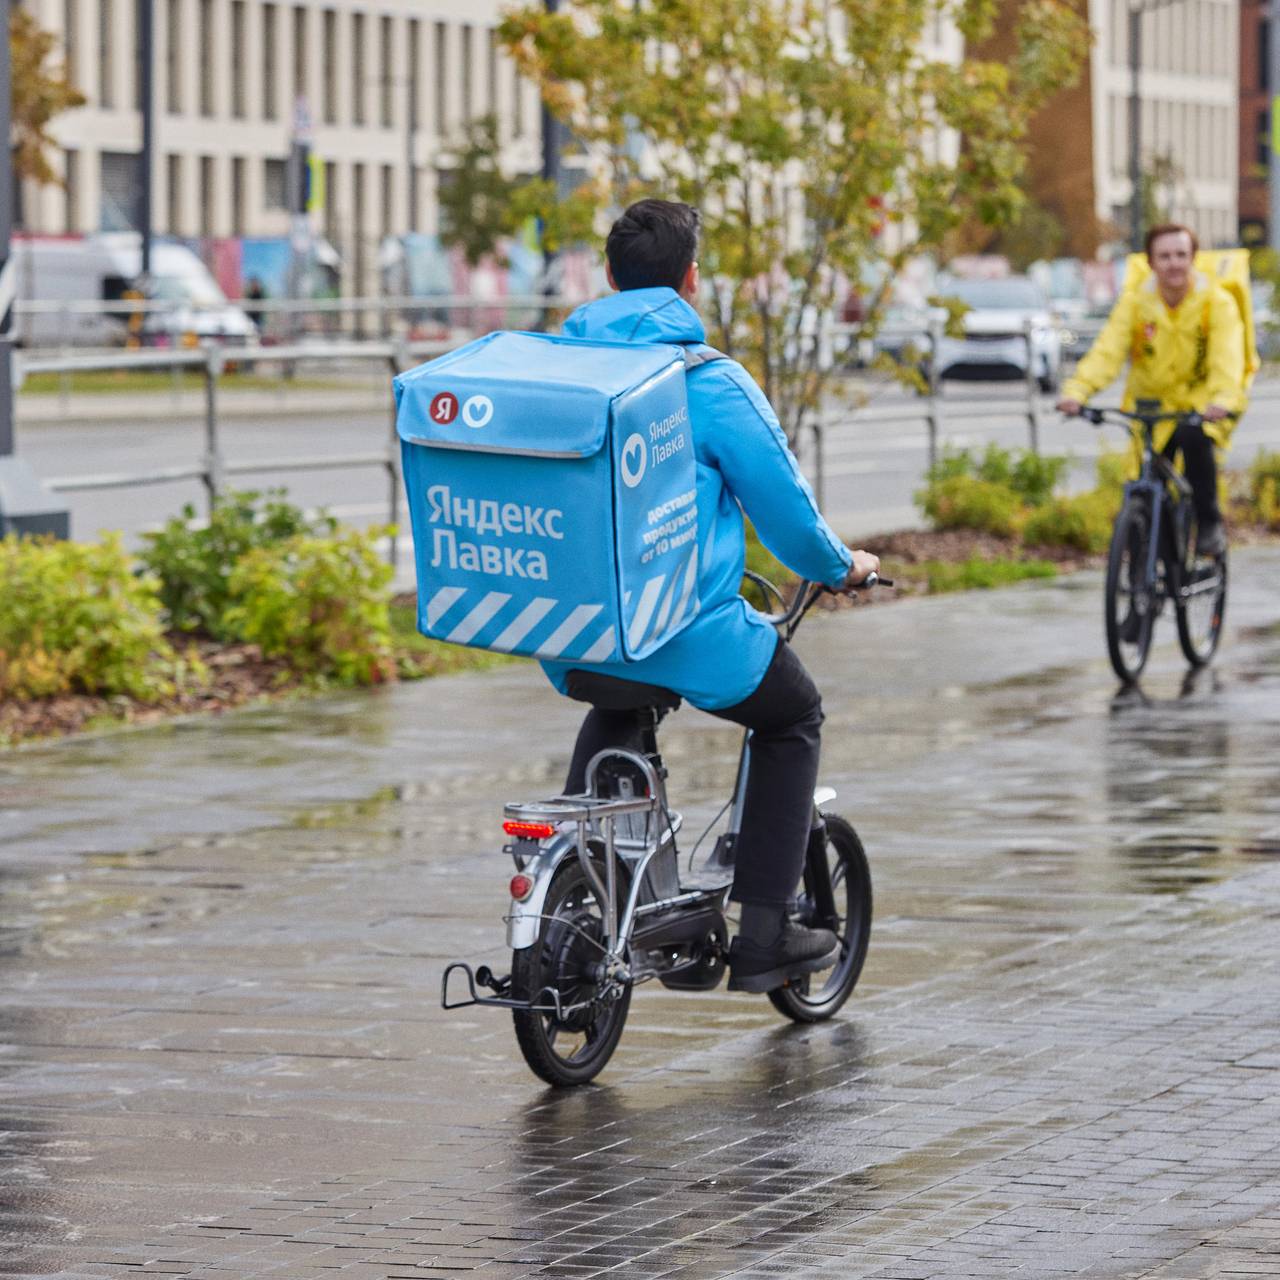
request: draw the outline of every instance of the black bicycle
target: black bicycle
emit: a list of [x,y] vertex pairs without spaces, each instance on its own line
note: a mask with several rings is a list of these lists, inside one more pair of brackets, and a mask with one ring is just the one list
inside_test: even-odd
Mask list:
[[1181,651],[1194,668],[1202,667],[1211,660],[1220,639],[1226,601],[1228,577],[1227,555],[1201,556],[1196,553],[1196,519],[1190,483],[1174,469],[1170,456],[1154,447],[1153,432],[1158,423],[1173,420],[1179,425],[1200,426],[1204,421],[1198,413],[1177,414],[1161,410],[1159,401],[1138,400],[1135,410],[1084,407],[1080,415],[1095,425],[1111,422],[1131,431],[1135,423],[1142,431],[1142,463],[1139,478],[1125,485],[1123,506],[1116,520],[1110,546],[1104,600],[1107,644],[1113,670],[1127,684],[1137,680],[1148,659],[1155,622],[1168,600],[1173,602]]

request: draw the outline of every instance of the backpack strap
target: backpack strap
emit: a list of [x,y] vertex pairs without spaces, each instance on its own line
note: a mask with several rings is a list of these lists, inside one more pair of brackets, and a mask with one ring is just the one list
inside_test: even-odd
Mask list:
[[681,344],[686,372],[700,366],[717,360],[728,359],[727,355],[703,343],[697,345],[701,348],[696,351],[692,349],[693,344]]

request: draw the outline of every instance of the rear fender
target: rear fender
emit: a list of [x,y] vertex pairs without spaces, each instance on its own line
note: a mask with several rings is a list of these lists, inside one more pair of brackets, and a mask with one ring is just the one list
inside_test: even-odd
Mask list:
[[507,944],[514,950],[527,948],[535,943],[548,890],[555,872],[567,857],[576,857],[576,839],[574,835],[560,834],[545,842],[537,854],[526,863],[521,870],[534,881],[534,889],[524,901],[511,900],[507,919]]

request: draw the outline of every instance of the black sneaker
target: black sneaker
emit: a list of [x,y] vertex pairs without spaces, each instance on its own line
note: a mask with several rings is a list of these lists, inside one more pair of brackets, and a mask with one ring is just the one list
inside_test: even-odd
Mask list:
[[1197,530],[1195,555],[1208,558],[1217,558],[1223,555],[1227,548],[1227,540],[1223,523],[1220,519],[1204,525]]
[[777,989],[793,978],[829,967],[838,958],[840,942],[831,930],[808,928],[788,918],[777,941],[766,947],[735,937],[730,947],[729,960],[730,973],[728,990],[761,993]]

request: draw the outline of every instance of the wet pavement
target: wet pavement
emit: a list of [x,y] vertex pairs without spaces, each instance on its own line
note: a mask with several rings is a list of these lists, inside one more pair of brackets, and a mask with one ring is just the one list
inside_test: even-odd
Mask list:
[[[869,848],[878,896],[869,961],[855,998],[831,1024],[787,1026],[761,997],[639,990],[620,1049],[596,1086],[563,1095],[544,1088],[523,1067],[504,1013],[438,1009],[439,972],[455,956],[503,964],[500,803],[556,790],[578,714],[523,667],[16,752],[0,757],[0,1240],[0,1274],[328,1278],[588,1276],[1167,1277],[1280,1274],[1280,598],[1278,550],[1237,554],[1225,647],[1213,669],[1189,682],[1167,620],[1142,694],[1118,695],[1101,647],[1099,577],[815,617],[799,645],[827,694],[824,771]],[[684,710],[663,727],[674,797],[696,833],[730,788],[738,740],[720,723]]]

